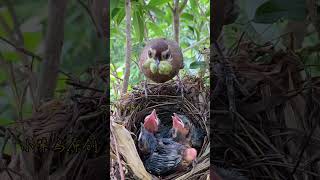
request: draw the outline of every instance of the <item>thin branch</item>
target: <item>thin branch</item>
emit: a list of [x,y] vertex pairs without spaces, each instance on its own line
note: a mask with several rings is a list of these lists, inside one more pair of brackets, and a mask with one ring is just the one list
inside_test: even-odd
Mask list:
[[17,43],[21,46],[25,43],[23,42],[23,38],[22,31],[21,33],[20,27],[17,16],[16,15],[16,11],[15,13],[14,7],[11,1],[9,0],[5,0],[5,5],[6,3],[9,12],[13,20],[14,30],[18,37]]
[[[155,21],[152,15],[148,9],[147,12],[148,10],[148,14],[152,22],[155,23]],[[146,4],[145,0],[143,0],[144,5],[146,6]]]
[[39,60],[40,61],[44,60],[38,55],[37,55],[30,51],[22,47],[19,47],[5,38],[0,36],[0,40],[4,41],[5,42],[16,49],[18,51],[26,55]]
[[55,90],[57,84],[60,62],[61,55],[64,39],[64,31],[65,17],[68,0],[48,0],[48,16],[47,31],[45,45],[45,55],[44,59],[41,63],[40,75],[38,81],[37,102],[36,106],[37,108],[41,101],[46,100],[53,98]]
[[98,89],[94,88],[82,85],[83,84],[79,84],[74,82],[68,82],[67,80],[66,84],[74,86],[74,87],[78,87],[80,89],[85,89],[94,91],[103,93],[105,91]]
[[89,16],[91,20],[94,25],[95,29],[97,33],[99,32],[98,28],[97,23],[94,18],[90,10],[86,4],[80,0],[77,0],[79,3],[85,10]]
[[210,38],[208,37],[206,37],[200,40],[201,41],[196,42],[188,47],[184,49],[183,48],[183,53],[187,52],[186,51],[190,50],[195,47],[198,46]]
[[189,0],[184,0],[184,1],[180,7],[179,10],[179,14],[181,14],[186,5],[188,1]]
[[173,25],[174,37],[175,41],[179,44],[179,37],[180,21],[179,5],[179,0],[174,0],[173,15]]
[[131,45],[131,4],[130,0],[126,0],[125,4],[126,16],[126,52],[125,59],[125,72],[124,79],[123,83],[122,94],[124,94],[127,92],[129,80],[130,74],[131,49],[132,48]]

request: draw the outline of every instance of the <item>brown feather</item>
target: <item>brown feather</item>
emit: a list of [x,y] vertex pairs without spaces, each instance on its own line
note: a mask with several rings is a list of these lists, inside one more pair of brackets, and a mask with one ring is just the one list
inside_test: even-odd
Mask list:
[[[178,74],[180,69],[183,69],[183,57],[182,52],[179,46],[175,41],[169,40],[162,38],[158,38],[160,39],[154,39],[149,41],[143,49],[140,55],[139,66],[144,75],[149,79],[157,83],[162,83],[167,81],[171,79]],[[148,58],[148,50],[151,48],[156,50],[156,54],[155,56],[161,60],[161,52],[166,51],[169,47],[169,52],[170,52],[173,59],[171,62],[171,64],[173,68],[172,72],[168,75],[162,75],[158,73],[155,74],[151,73],[150,69],[143,68],[144,61],[145,62]]]

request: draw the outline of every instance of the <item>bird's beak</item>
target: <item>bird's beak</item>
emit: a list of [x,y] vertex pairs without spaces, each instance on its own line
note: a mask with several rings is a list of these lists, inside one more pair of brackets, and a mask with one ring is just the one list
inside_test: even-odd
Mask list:
[[159,124],[157,116],[155,108],[154,110],[153,108],[152,115],[154,118],[157,124],[158,126]]
[[157,58],[155,59],[157,67],[159,67],[160,62],[159,58]]

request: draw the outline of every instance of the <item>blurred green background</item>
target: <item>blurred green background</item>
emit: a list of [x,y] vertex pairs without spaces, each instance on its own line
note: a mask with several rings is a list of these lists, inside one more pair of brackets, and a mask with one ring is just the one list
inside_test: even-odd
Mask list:
[[[60,70],[77,78],[84,79],[84,77],[79,76],[90,67],[104,60],[107,56],[104,44],[98,39],[95,28],[88,14],[77,0],[68,1],[64,30],[64,41],[61,58],[61,63]],[[27,83],[25,78],[18,73],[23,67],[21,58],[15,49],[3,40],[0,40],[0,57],[1,61],[0,72],[0,125],[7,125],[18,119],[17,102],[14,89],[17,85],[17,90],[20,95],[24,93],[24,90]],[[48,5],[48,1],[18,0],[11,0],[15,13],[19,28],[22,32],[24,43],[24,48],[29,51],[42,57],[44,56],[44,47],[45,35],[47,31]],[[4,27],[6,26],[13,31],[14,27],[13,15],[10,12],[7,5],[1,1],[0,4],[0,37],[11,41],[13,33],[9,31]],[[31,115],[32,111],[32,104],[29,90],[27,90],[22,107],[22,117],[25,118]],[[62,96],[68,87],[65,82],[66,76],[60,73],[55,95],[57,97]],[[10,72],[2,63],[11,64],[16,78],[15,80],[16,84],[12,84]],[[33,72],[38,76],[40,65],[39,60],[33,59]],[[31,56],[28,60],[31,61]]]

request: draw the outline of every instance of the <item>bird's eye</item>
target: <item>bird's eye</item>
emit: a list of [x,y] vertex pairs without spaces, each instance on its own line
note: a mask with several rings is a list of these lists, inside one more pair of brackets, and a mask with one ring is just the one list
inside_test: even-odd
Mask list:
[[148,51],[148,57],[151,58],[152,58],[152,52],[150,51]]

